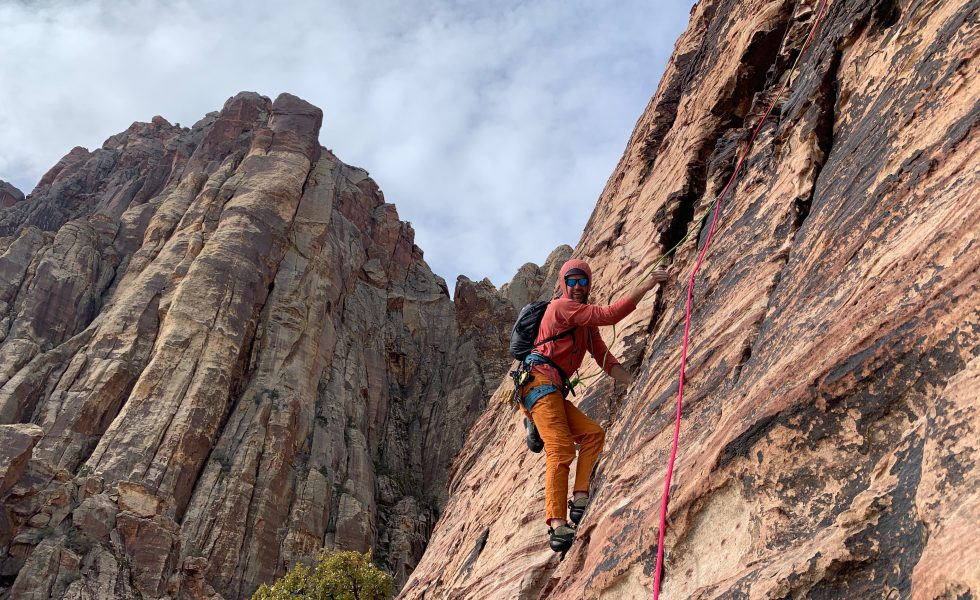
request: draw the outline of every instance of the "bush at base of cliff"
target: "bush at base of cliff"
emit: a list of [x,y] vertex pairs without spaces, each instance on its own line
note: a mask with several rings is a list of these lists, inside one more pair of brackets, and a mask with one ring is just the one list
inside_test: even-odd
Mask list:
[[271,585],[262,585],[251,598],[255,600],[388,600],[392,597],[393,578],[372,563],[370,552],[363,554],[352,551],[323,552],[320,553],[316,566],[312,569],[303,565],[296,565],[293,570]]

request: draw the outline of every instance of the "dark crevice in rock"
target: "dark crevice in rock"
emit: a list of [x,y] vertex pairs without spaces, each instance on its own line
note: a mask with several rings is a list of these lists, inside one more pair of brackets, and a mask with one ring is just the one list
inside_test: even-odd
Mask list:
[[834,52],[818,88],[815,92],[817,111],[813,131],[816,139],[817,151],[813,165],[814,171],[812,183],[808,194],[798,197],[794,202],[793,232],[798,232],[809,215],[820,174],[833,149],[837,102],[839,89],[838,76],[842,53],[838,50]]
[[902,13],[899,0],[877,0],[874,4],[872,12],[871,28],[870,31],[874,34],[878,34],[883,32],[898,23]]
[[[640,149],[640,156],[643,163],[639,177],[641,185],[654,169],[658,155],[667,148],[664,144],[668,134],[675,124],[679,105],[686,91],[698,83],[696,75],[700,72],[706,57],[715,53],[717,40],[722,39],[718,23],[713,17],[718,9],[715,5],[708,5],[705,9],[703,19],[711,24],[702,44],[692,51],[685,54],[678,55],[674,61],[674,75],[666,84],[658,95],[660,99],[657,103],[649,130],[645,134]],[[730,1],[719,10],[725,11],[730,10],[732,2]]]
[[710,24],[704,38],[704,42],[691,52],[677,56],[674,63],[675,67],[674,75],[659,94],[660,99],[654,111],[654,118],[642,144],[640,154],[644,164],[640,174],[640,185],[648,177],[655,167],[657,157],[666,149],[665,141],[676,120],[678,107],[687,90],[697,86],[707,57],[718,55],[717,44],[725,38],[723,27],[728,27],[724,19],[715,20],[714,16],[718,12],[726,13],[732,10],[733,1],[729,0],[721,5],[707,5],[702,18]]
[[[641,345],[638,353],[634,359],[625,361],[622,366],[632,373],[639,371],[646,372],[641,370],[648,351],[651,345],[652,335],[664,312],[664,297],[665,293],[662,284],[656,293],[650,319],[648,321],[644,331],[648,342]],[[617,414],[612,414],[611,417],[614,421]]]
[[782,70],[779,65],[788,59],[779,53],[790,22],[790,12],[788,4],[780,14],[780,19],[771,29],[755,31],[740,59],[742,67],[728,83],[729,94],[721,97],[712,108],[711,112],[719,117],[739,120],[742,127],[748,125],[744,122],[749,118],[751,109],[760,104],[764,92],[774,84],[776,70]]
[[462,574],[463,578],[467,577],[474,564],[484,549],[488,540],[490,532],[490,528],[486,527],[477,539],[472,550],[466,559],[460,571]]
[[126,275],[126,266],[128,266],[128,262],[131,257],[129,255],[117,257],[116,264],[112,269],[112,276],[109,277],[106,285],[97,298],[98,303],[98,307],[93,318],[98,315],[102,308],[108,304],[115,292],[119,281]]
[[812,204],[813,193],[812,190],[810,194],[798,197],[793,201],[793,213],[792,228],[795,232],[802,228],[803,224],[809,215]]
[[664,143],[666,136],[675,123],[680,100],[690,83],[690,72],[694,65],[696,53],[692,52],[677,57],[675,61],[675,71],[674,76],[667,84],[656,107],[652,124],[640,147],[640,155],[643,165],[640,174],[640,182],[644,181],[653,170],[655,163]]
[[[656,327],[664,313],[666,301],[665,302],[666,286],[670,284],[667,282],[660,286],[656,294],[650,320],[647,325],[645,332],[649,336],[653,333]],[[641,355],[639,362],[641,365],[644,352]],[[645,345],[644,351],[647,349]]]
[[16,580],[19,572],[16,572],[12,574],[0,574],[0,597],[6,598],[6,595]]
[[744,366],[752,356],[752,349],[751,345],[746,345],[742,351],[733,373],[733,385],[737,383],[741,375],[742,370]]
[[[704,196],[709,187],[716,193],[721,193],[735,168],[740,146],[750,135],[762,113],[751,110],[766,101],[765,92],[772,83],[774,66],[781,60],[780,49],[789,24],[789,7],[781,13],[782,18],[768,30],[755,32],[741,58],[741,67],[725,86],[726,93],[718,98],[710,110],[719,120],[713,131],[703,139],[693,159],[688,163],[685,187],[681,193],[677,209],[680,215],[689,216],[687,224],[682,228],[677,224],[671,223],[672,234],[667,241],[678,242],[688,230],[696,214],[713,210],[718,198]],[[697,249],[703,248],[713,218],[710,214],[698,222]]]
[[[690,188],[696,190],[700,189],[703,194],[704,178],[698,179],[698,172],[689,168],[687,181],[695,183],[683,192],[672,194],[665,203],[664,207],[675,207],[668,217],[667,224],[661,233],[658,242],[665,252],[675,247],[684,238],[694,218],[696,196],[701,196],[696,191],[692,192]],[[663,263],[667,265],[672,263],[673,255]],[[654,220],[659,220],[656,216]]]
[[[838,73],[841,60],[841,51],[837,50],[832,54],[815,91],[811,94],[813,101],[797,113],[785,115],[785,119],[779,123],[788,133],[784,135],[794,135],[791,125],[796,114],[801,118],[813,120],[812,131],[816,147],[812,156],[810,182],[808,190],[793,200],[789,228],[784,225],[777,229],[777,235],[788,235],[793,242],[809,215],[820,174],[833,148],[838,88]],[[741,377],[743,369],[752,357],[753,349],[759,342],[762,334],[761,323],[753,323],[755,333],[743,349],[732,375],[731,385],[736,385]],[[779,284],[783,277],[783,271],[788,265],[792,246],[789,246],[773,257],[781,266],[766,291],[767,299],[766,315],[770,312]],[[783,134],[777,134],[777,140]],[[810,111],[816,112],[811,116]]]
[[[339,512],[340,494],[342,487],[342,482],[346,476],[345,465],[339,465],[333,475],[328,499],[326,503],[327,517],[323,534],[324,538],[335,535],[337,530],[337,520]],[[323,429],[320,435],[326,435],[331,425],[328,407],[333,401],[329,393],[329,373],[321,373],[317,386],[315,402],[316,406],[315,427]],[[344,435],[346,441],[347,434],[345,430]]]
[[625,220],[621,220],[615,225],[612,235],[613,239],[617,239],[622,235],[625,225]]
[[[809,214],[821,170],[826,163],[832,149],[837,97],[837,79],[841,56],[841,52],[836,50],[822,78],[816,94],[817,100],[815,122],[813,130],[817,141],[818,155],[814,157],[814,172],[808,193],[794,200],[793,226],[790,233],[793,237],[799,231]],[[743,455],[763,435],[770,430],[779,416],[781,420],[792,418],[794,411],[789,411],[781,415],[771,415],[757,421],[752,427],[730,443],[720,457],[718,468],[723,468],[735,455]],[[737,384],[745,366],[752,357],[753,349],[760,341],[763,328],[756,326],[757,331],[751,342],[744,347],[738,363],[735,368],[731,385]],[[767,314],[769,313],[782,277],[782,269],[775,274],[772,284],[767,291]],[[777,257],[782,263],[784,269],[789,262],[789,252]]]
[[[710,111],[720,119],[710,134],[703,138],[688,164],[682,189],[671,195],[653,218],[654,223],[667,223],[661,230],[657,241],[664,252],[670,251],[685,238],[692,226],[698,225],[697,248],[703,247],[711,219],[710,215],[695,223],[695,215],[700,211],[713,210],[716,199],[704,197],[710,180],[719,193],[734,169],[738,154],[739,142],[749,136],[754,122],[751,109],[764,98],[764,92],[773,80],[777,63],[785,62],[785,57],[781,57],[780,50],[790,23],[789,3],[781,13],[783,18],[769,29],[754,34],[742,56],[742,66],[726,87],[726,92],[715,103]],[[645,328],[648,334],[652,334],[665,309],[665,291],[662,286],[657,293],[652,314]],[[690,66],[685,80],[690,80],[699,64],[697,57],[684,56]],[[664,263],[667,267],[674,262],[675,256],[671,255]],[[640,357],[640,365],[647,351],[645,346]],[[669,131],[669,127],[657,135],[661,138]]]

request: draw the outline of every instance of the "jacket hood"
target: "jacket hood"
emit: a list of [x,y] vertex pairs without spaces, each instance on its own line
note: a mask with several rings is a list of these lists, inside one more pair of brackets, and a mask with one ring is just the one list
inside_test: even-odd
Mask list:
[[591,288],[592,271],[589,265],[585,261],[577,259],[570,259],[563,264],[560,269],[560,275],[559,279],[563,297],[568,298],[570,297],[568,288],[565,283],[566,274],[571,271],[577,269],[583,271],[590,280],[589,288]]

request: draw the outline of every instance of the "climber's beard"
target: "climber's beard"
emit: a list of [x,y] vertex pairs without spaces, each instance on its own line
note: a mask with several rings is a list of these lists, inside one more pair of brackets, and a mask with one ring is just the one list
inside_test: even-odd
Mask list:
[[581,286],[576,286],[569,290],[569,298],[574,301],[585,304],[588,303],[588,289]]

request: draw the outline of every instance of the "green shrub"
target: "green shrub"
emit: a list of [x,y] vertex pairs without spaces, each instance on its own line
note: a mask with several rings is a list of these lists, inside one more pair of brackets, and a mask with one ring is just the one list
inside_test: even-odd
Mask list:
[[393,581],[392,577],[374,565],[371,560],[371,552],[362,554],[354,551],[321,551],[314,569],[299,564],[291,571],[271,585],[262,585],[252,597],[252,600],[389,600],[392,596]]

